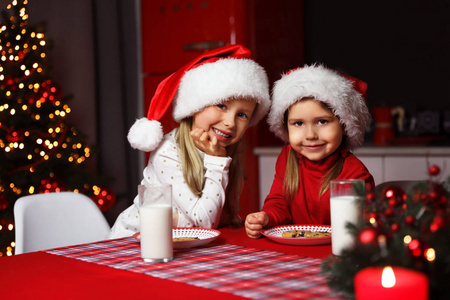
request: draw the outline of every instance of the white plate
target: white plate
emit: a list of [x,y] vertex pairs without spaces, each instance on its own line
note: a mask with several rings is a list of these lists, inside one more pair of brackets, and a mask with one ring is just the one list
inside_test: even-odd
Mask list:
[[331,225],[280,225],[282,226],[277,226],[261,231],[263,235],[272,240],[279,243],[291,245],[316,245],[331,244],[331,236],[327,237],[323,237],[311,238],[302,237],[292,238],[282,237],[282,232],[290,230],[306,230],[316,232],[316,231],[325,232],[331,232]]
[[[211,242],[217,238],[221,234],[220,231],[214,229],[200,228],[173,228],[173,238],[182,237],[198,237],[198,240],[178,241],[173,241],[173,249],[183,249],[196,247],[203,246]],[[139,232],[135,234],[134,233],[133,237],[140,241],[140,234]]]

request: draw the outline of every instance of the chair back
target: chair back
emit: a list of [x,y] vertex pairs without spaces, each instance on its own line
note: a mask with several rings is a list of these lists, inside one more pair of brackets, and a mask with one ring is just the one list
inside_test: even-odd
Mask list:
[[106,239],[110,229],[108,222],[100,210],[90,198],[83,194],[72,192],[61,192],[57,193],[35,194],[22,197],[17,200],[14,206],[15,230],[15,254],[18,254],[65,246],[92,242],[100,240]]

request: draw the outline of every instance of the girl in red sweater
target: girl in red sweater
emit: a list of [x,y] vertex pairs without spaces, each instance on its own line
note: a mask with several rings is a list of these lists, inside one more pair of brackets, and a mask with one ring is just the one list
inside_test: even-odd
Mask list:
[[363,142],[364,132],[370,121],[370,115],[364,99],[367,85],[363,82],[320,65],[312,65],[290,71],[274,84],[272,105],[268,120],[272,132],[288,144],[284,146],[277,160],[275,178],[269,194],[266,198],[262,211],[246,215],[245,226],[247,235],[252,238],[260,238],[262,229],[279,225],[294,224],[311,224],[330,225],[330,203],[329,184],[332,179],[342,179],[347,178],[364,179],[369,188],[374,186],[374,179],[363,163],[350,152]]

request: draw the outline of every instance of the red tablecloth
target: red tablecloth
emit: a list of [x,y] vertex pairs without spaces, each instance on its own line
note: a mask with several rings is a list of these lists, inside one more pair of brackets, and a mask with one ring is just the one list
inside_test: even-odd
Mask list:
[[331,244],[314,246],[298,246],[281,244],[273,241],[265,237],[262,237],[258,239],[252,239],[247,237],[244,228],[231,228],[228,227],[219,229],[222,233],[214,243],[226,243],[264,250],[270,250],[284,253],[317,258],[324,258],[332,254]]
[[[216,299],[243,299],[239,296],[222,292],[212,289],[199,287],[192,285],[129,271],[117,269],[66,257],[42,252],[35,252],[8,257],[0,258],[0,276],[1,280],[0,291],[2,298],[7,299],[105,299],[130,298],[139,299],[143,298],[160,299],[176,299],[216,297]],[[251,248],[276,251],[284,253],[323,258],[331,253],[331,245],[319,246],[290,246],[275,243],[265,238],[254,240],[248,239],[242,229],[222,228],[220,237],[208,246],[216,246],[226,244],[240,245]],[[300,283],[302,278],[298,278]]]

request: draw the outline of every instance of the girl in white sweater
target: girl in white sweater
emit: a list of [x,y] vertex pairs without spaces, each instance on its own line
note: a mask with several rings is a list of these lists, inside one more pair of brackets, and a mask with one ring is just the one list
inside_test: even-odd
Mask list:
[[[210,51],[198,57],[168,77],[160,83],[151,102],[147,118],[138,119],[127,136],[132,147],[151,153],[147,166],[144,170],[142,183],[167,183],[172,185],[173,227],[192,227],[217,228],[220,224],[225,225],[239,223],[239,197],[243,181],[244,134],[247,128],[259,122],[269,110],[270,100],[267,76],[263,68],[251,59],[251,54],[249,50],[239,45],[230,45]],[[133,205],[120,214],[111,231],[110,238],[117,238],[132,235],[140,230],[139,211],[139,201],[137,196]],[[169,115],[171,109],[174,121],[179,122],[179,126],[163,136],[161,125]]]

